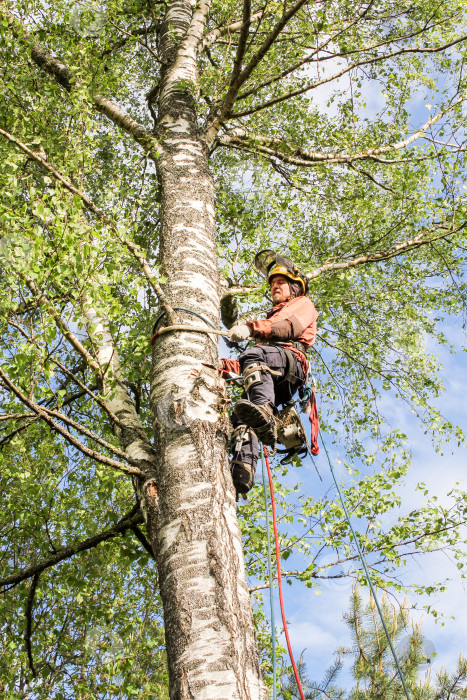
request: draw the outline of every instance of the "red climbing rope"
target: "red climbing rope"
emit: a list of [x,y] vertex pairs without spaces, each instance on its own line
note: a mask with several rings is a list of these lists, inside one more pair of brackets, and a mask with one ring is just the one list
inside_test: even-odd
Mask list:
[[273,485],[272,476],[268,456],[267,448],[263,447],[264,451],[268,475],[271,498],[275,545],[277,569],[279,593],[280,604],[282,620],[287,643],[288,650],[301,700],[305,700],[297,668],[294,659],[289,637],[284,607],[281,576],[280,555],[277,526],[276,510]]

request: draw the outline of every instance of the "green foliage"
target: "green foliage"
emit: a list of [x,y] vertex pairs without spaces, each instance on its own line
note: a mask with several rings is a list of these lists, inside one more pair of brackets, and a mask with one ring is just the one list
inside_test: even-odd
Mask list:
[[[397,573],[410,555],[444,549],[454,557],[462,576],[465,535],[465,493],[455,486],[441,505],[419,485],[426,498],[421,507],[400,510],[405,477],[410,466],[409,440],[388,407],[400,401],[411,406],[438,450],[449,439],[464,443],[463,430],[447,421],[432,404],[443,390],[437,350],[452,343],[443,331],[442,320],[465,313],[465,94],[465,4],[460,0],[361,3],[326,0],[305,4],[258,64],[239,96],[210,155],[215,190],[220,274],[246,290],[241,311],[265,310],[264,287],[251,263],[259,248],[274,247],[289,253],[307,274],[329,266],[310,280],[310,294],[319,309],[319,336],[311,357],[318,382],[323,425],[345,452],[346,500],[374,576],[381,588],[402,589]],[[113,384],[103,387],[57,325],[52,305],[89,352],[95,350],[81,311],[89,304],[107,320],[117,347],[123,374],[148,436],[152,430],[149,412],[150,330],[160,308],[137,263],[113,232],[31,158],[0,136],[0,365],[23,393],[50,410],[59,409],[114,447],[118,445],[101,402]],[[157,127],[157,96],[163,67],[157,59],[164,2],[108,0],[104,5],[16,0],[11,8],[40,44],[70,67],[74,89],[66,91],[32,60],[24,42],[1,26],[0,126],[47,160],[106,212],[118,229],[139,246],[162,282],[167,274],[159,244],[161,193],[155,164],[129,135],[94,109],[93,94],[106,95],[151,132]],[[34,675],[26,648],[26,615],[31,582],[23,582],[0,597],[0,687],[6,698],[167,698],[167,677],[155,567],[133,532],[128,532],[41,573],[36,591],[31,639]],[[52,432],[1,384],[0,488],[4,497],[0,523],[3,578],[113,525],[135,502],[128,480],[83,455]],[[274,468],[282,547],[291,583],[316,589],[334,576],[351,575],[363,584],[348,527],[334,493],[310,496],[302,490],[300,466]],[[227,31],[198,57],[199,87],[182,78],[177,89],[194,97],[200,131],[226,95],[235,60],[238,32]],[[239,509],[251,587],[266,582],[265,527],[262,495],[258,487]],[[252,59],[290,2],[252,3],[253,20],[243,65]],[[351,700],[377,696],[393,670],[385,654],[355,668],[362,689]],[[236,0],[213,1],[205,33],[240,20],[243,5]],[[440,238],[398,256],[371,262],[371,257],[418,238],[427,229]],[[256,594],[258,635],[264,669],[270,678],[269,640],[260,594]],[[436,689],[414,697],[445,698],[452,677],[439,676]],[[407,588],[423,594],[444,588],[442,580]],[[328,154],[328,160],[298,163],[301,152]],[[368,610],[355,608],[350,624],[368,623]],[[411,143],[401,144],[437,114],[439,118]],[[221,138],[234,135],[245,134],[232,149]],[[368,644],[374,653],[379,630],[369,630]],[[76,430],[72,433],[95,450],[96,442]],[[363,157],[370,149],[384,149],[374,158]],[[367,263],[353,267],[349,263],[367,255]],[[112,456],[111,448],[98,446],[103,455]]]

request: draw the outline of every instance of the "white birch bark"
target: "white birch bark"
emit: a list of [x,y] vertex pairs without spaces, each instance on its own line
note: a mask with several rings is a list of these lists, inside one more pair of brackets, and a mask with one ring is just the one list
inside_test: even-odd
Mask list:
[[[121,446],[131,464],[138,467],[146,476],[145,480],[139,477],[132,477],[133,483],[145,521],[148,526],[149,519],[153,524],[157,516],[157,494],[154,481],[156,460],[154,451],[142,425],[134,404],[123,381],[118,353],[107,322],[95,309],[89,299],[85,299],[83,306],[83,315],[89,336],[93,344],[97,360],[101,369],[109,379],[116,380],[115,389],[109,392],[104,392],[105,404],[121,423],[114,425],[114,430]],[[149,507],[146,498],[148,490],[151,494]]]
[[[158,523],[150,532],[157,561],[164,613],[171,699],[264,700],[267,694],[262,677],[245,574],[241,535],[236,516],[236,503],[227,460],[227,419],[224,413],[224,386],[215,370],[205,366],[217,364],[217,339],[207,334],[184,332],[162,334],[154,343],[151,395],[157,457],[156,482],[158,486]],[[208,165],[208,153],[197,124],[191,93],[195,94],[198,86],[196,47],[201,35],[203,3],[199,3],[197,14],[192,22],[194,2],[179,0],[170,3],[160,37],[166,63],[161,82],[158,137],[161,153],[157,166],[162,189],[161,212],[161,257],[168,280],[164,290],[170,305],[196,311],[217,325],[219,310],[219,284],[216,251],[213,184]],[[208,328],[202,320],[184,311],[177,311],[178,322]]]

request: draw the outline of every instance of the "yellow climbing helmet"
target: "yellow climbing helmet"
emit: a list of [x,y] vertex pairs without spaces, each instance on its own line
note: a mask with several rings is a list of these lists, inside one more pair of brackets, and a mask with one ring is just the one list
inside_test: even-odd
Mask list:
[[301,294],[304,295],[308,292],[309,284],[306,278],[294,264],[292,260],[281,255],[269,249],[258,252],[255,258],[255,266],[267,279],[269,284],[274,276],[281,275],[292,281],[301,284]]

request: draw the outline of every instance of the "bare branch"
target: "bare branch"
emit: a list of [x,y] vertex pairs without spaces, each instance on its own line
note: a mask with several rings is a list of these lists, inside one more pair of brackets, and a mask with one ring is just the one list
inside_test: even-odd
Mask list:
[[32,580],[28,596],[25,613],[26,620],[25,639],[25,644],[28,658],[29,666],[33,676],[36,677],[37,675],[34,665],[32,651],[32,644],[31,640],[32,634],[33,610],[34,599],[39,580],[39,573],[35,573]]
[[103,96],[95,93],[92,98],[97,110],[109,118],[114,123],[133,137],[136,142],[144,149],[153,160],[157,160],[160,154],[160,148],[153,134],[131,117],[118,106]]
[[[326,272],[349,269],[362,265],[389,259],[397,256],[422,246],[430,244],[437,240],[450,236],[464,229],[467,225],[467,221],[455,228],[448,227],[445,223],[440,223],[422,232],[413,238],[396,244],[388,250],[363,256],[346,261],[338,262],[326,263],[306,275],[308,279],[314,279]],[[429,237],[434,231],[443,230],[440,234],[435,236]]]
[[0,415],[0,422],[10,420],[18,420],[24,418],[35,418],[34,414],[28,413],[16,413],[12,414],[4,414]]
[[221,298],[222,299],[232,296],[246,295],[254,292],[259,290],[262,285],[258,284],[247,285],[249,286],[235,287],[231,287],[224,291]]
[[81,552],[89,550],[110,539],[143,522],[143,517],[138,505],[135,505],[132,510],[114,525],[110,528],[88,538],[81,542],[62,548],[49,557],[0,581],[0,587],[4,588],[3,592],[10,589],[25,580],[39,574],[45,570],[54,566],[64,560],[68,559]]

